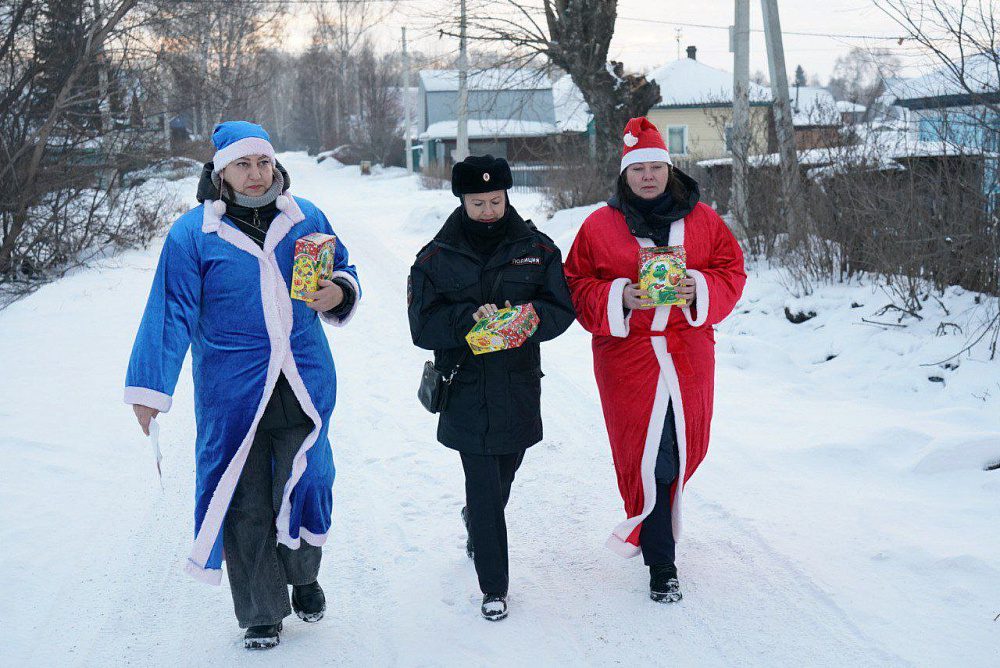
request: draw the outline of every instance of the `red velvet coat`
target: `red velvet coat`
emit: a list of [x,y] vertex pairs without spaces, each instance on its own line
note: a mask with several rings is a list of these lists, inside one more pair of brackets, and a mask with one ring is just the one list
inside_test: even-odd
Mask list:
[[626,317],[622,299],[624,286],[638,280],[639,248],[654,245],[653,240],[636,238],[629,232],[623,213],[607,205],[585,219],[567,258],[565,270],[579,321],[592,335],[595,373],[627,519],[614,529],[607,546],[626,557],[638,555],[640,526],[655,504],[654,468],[669,401],[673,401],[681,475],[672,487],[672,519],[675,538],[681,535],[681,502],[684,485],[706,456],[713,406],[714,380],[714,326],[725,318],[739,301],[746,279],[741,248],[723,220],[708,206],[699,202],[688,216],[671,224],[669,244],[686,247],[688,274],[696,280],[696,299],[691,308],[662,307],[631,311]]

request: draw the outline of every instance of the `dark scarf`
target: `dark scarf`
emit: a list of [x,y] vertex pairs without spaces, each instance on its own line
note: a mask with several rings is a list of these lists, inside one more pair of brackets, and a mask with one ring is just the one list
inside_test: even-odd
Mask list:
[[270,225],[279,212],[275,200],[260,207],[253,208],[240,205],[223,195],[223,200],[226,205],[226,215],[235,223],[237,227],[262,248]]
[[668,245],[671,224],[691,213],[700,199],[700,192],[697,182],[676,168],[671,168],[673,172],[671,179],[677,182],[669,185],[665,193],[654,199],[646,200],[634,194],[627,184],[623,174],[618,181],[616,194],[608,202],[609,206],[623,212],[630,231],[636,237],[652,239],[657,245]]
[[488,224],[473,220],[469,217],[464,205],[461,205],[461,228],[466,240],[475,252],[484,260],[488,259],[493,253],[506,235],[509,221],[513,210],[508,201],[504,215],[494,223]]

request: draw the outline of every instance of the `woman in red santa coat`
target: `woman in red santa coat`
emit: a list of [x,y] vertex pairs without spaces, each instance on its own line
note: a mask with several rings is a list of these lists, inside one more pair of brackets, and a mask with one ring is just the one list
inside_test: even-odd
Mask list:
[[[675,563],[675,542],[681,532],[681,510],[684,487],[705,456],[708,447],[714,388],[714,326],[730,313],[741,296],[746,279],[742,251],[730,230],[714,210],[699,201],[698,183],[673,166],[659,130],[644,117],[631,119],[625,127],[621,168],[616,195],[584,221],[567,258],[565,269],[579,321],[593,336],[594,368],[627,519],[614,529],[606,544],[624,557],[642,555],[650,570],[650,597],[657,602],[673,602],[681,599]],[[676,292],[688,302],[684,307],[656,306],[638,284],[640,248],[682,245],[686,253],[687,273]]]

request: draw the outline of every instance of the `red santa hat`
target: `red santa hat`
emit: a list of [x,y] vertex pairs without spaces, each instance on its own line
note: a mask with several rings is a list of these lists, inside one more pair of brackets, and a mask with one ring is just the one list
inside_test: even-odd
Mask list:
[[631,118],[624,128],[623,147],[620,172],[624,172],[629,165],[642,162],[665,162],[672,165],[669,152],[658,129],[645,117]]

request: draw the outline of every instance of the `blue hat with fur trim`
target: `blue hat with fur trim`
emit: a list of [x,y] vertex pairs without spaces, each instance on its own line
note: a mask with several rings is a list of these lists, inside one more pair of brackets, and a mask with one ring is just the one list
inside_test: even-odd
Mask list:
[[216,152],[213,158],[214,172],[221,172],[224,167],[231,162],[245,156],[261,154],[269,157],[274,161],[274,150],[267,132],[259,125],[246,121],[227,121],[216,125],[212,137]]

